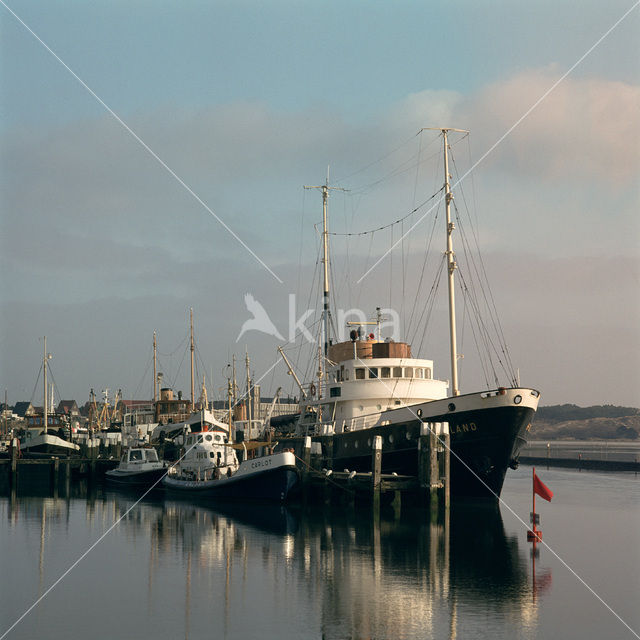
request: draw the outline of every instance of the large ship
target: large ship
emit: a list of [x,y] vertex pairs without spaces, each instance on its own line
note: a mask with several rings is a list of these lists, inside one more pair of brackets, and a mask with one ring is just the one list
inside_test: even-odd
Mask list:
[[[281,418],[278,436],[281,446],[300,448],[303,437],[310,436],[323,447],[334,468],[365,472],[371,470],[371,444],[374,436],[379,435],[383,438],[382,473],[417,474],[419,436],[432,430],[439,436],[450,433],[451,491],[453,497],[499,497],[508,467],[517,467],[518,455],[538,405],[540,395],[537,390],[520,386],[515,373],[508,384],[472,393],[461,393],[459,388],[454,277],[458,267],[453,249],[454,224],[451,217],[452,192],[450,182],[448,133],[456,129],[440,129],[443,140],[444,184],[441,190],[446,212],[446,248],[444,256],[448,282],[449,340],[451,381],[434,379],[433,360],[412,357],[411,346],[405,342],[396,342],[381,336],[382,319],[379,308],[374,322],[351,323],[350,340],[333,343],[330,333],[329,277],[327,203],[330,188],[328,182],[320,187],[323,197],[323,262],[324,273],[322,333],[316,380],[304,384],[300,383],[283,350],[279,349],[301,391],[301,412],[287,425]],[[376,333],[368,333],[367,324],[376,324]]]

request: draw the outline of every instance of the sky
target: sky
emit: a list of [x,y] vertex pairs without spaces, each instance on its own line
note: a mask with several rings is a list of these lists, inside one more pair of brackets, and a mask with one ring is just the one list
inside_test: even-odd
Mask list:
[[[500,325],[521,384],[541,390],[543,405],[566,403],[640,406],[640,6],[632,1],[568,3],[455,2],[151,1],[102,3],[0,0],[0,390],[10,401],[43,402],[38,374],[46,335],[57,397],[85,403],[91,390],[122,389],[124,398],[149,398],[152,393],[150,366],[154,330],[165,383],[189,395],[188,352],[189,309],[193,308],[199,380],[205,374],[210,397],[223,397],[232,355],[242,371],[246,350],[264,395],[296,392],[276,351],[307,309],[319,309],[318,260],[321,193],[303,187],[331,184],[329,223],[332,233],[353,233],[387,227],[373,234],[331,237],[332,299],[334,311],[358,308],[371,317],[378,305],[401,317],[398,329],[412,343],[414,355],[434,360],[435,377],[450,379],[444,283],[431,315],[423,313],[444,247],[443,207],[420,206],[442,186],[441,138],[427,127],[469,129],[470,135],[450,134],[457,207],[477,236]],[[475,347],[464,296],[459,295],[460,389],[471,393],[492,384],[474,361]],[[283,339],[249,329],[236,341],[251,313],[244,302],[247,293],[260,303]],[[300,376],[313,372],[312,347],[302,339],[284,345]],[[468,226],[459,226],[455,242],[461,243]],[[314,333],[318,313],[305,323]]]

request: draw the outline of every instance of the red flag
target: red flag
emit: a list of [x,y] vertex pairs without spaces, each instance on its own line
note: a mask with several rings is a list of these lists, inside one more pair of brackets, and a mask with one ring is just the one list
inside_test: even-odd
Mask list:
[[534,470],[533,473],[533,491],[541,497],[550,502],[553,496],[553,492],[540,480]]

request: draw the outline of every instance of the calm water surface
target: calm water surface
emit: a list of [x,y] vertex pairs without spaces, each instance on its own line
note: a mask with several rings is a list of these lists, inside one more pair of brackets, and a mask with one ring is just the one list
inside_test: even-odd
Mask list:
[[[508,476],[500,509],[454,504],[449,521],[430,522],[422,513],[385,511],[376,520],[370,511],[337,505],[329,509],[259,508],[254,506],[218,508],[165,498],[161,493],[136,505],[136,495],[104,490],[71,489],[72,497],[23,495],[0,497],[0,638],[22,639],[203,638],[376,638],[516,638],[635,638],[640,629],[640,479],[632,475],[538,469],[540,477],[556,493],[552,502],[537,501],[545,543],[533,559],[525,528],[510,509],[527,523],[531,506],[531,467],[522,467]],[[11,630],[7,631],[121,516],[122,520]]]

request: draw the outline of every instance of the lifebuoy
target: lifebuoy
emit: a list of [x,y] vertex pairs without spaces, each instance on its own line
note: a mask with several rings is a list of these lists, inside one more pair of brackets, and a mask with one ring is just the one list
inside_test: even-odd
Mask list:
[[312,383],[310,386],[309,390],[311,395],[315,395],[316,391],[315,385]]

